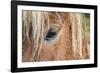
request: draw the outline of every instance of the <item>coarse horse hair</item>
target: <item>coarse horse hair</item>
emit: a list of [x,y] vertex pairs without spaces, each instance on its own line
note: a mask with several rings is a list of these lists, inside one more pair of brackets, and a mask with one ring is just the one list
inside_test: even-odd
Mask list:
[[82,24],[82,18],[81,13],[63,12],[53,12],[39,11],[23,10],[22,13],[22,61],[25,62],[43,61],[47,61],[62,60],[72,60],[81,59],[85,59],[89,58],[89,45],[87,41],[85,35],[84,37],[84,32]]

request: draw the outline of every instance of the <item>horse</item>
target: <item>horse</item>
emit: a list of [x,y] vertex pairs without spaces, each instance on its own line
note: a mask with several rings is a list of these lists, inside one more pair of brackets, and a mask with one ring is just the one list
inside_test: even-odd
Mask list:
[[49,61],[70,60],[74,60],[89,59],[90,54],[89,53],[90,47],[89,49],[89,44],[86,37],[85,38],[83,27],[82,15],[81,13],[67,12],[62,12],[38,11],[27,10],[23,10],[22,13],[22,61],[25,62],[32,62]]

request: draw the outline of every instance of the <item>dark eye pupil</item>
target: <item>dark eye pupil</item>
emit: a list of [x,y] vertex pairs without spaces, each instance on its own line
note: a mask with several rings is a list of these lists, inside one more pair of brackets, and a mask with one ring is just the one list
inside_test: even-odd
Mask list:
[[45,40],[49,41],[50,40],[55,37],[57,33],[54,31],[52,30],[54,29],[50,29],[46,35]]

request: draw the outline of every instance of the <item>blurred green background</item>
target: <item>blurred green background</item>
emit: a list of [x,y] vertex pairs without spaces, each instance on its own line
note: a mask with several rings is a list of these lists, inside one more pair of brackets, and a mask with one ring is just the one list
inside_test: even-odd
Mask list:
[[82,16],[82,23],[84,34],[88,41],[89,43],[90,41],[90,14],[87,13],[83,13]]

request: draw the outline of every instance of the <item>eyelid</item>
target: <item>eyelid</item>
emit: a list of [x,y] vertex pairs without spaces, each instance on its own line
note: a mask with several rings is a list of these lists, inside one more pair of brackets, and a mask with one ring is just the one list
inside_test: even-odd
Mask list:
[[62,27],[58,24],[52,24],[48,30],[52,28],[54,32],[55,31],[59,31],[61,28]]
[[58,32],[59,30],[59,28],[58,28],[52,27],[54,28],[48,29],[51,30],[53,32]]

